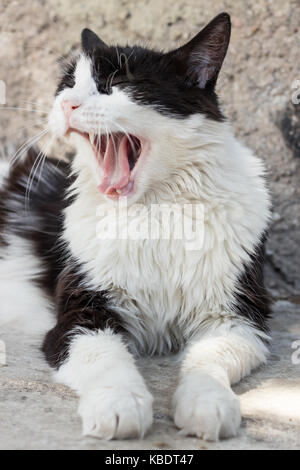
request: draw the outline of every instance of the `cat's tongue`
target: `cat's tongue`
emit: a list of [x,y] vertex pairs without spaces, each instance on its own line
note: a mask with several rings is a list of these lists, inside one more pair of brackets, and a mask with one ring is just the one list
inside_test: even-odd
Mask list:
[[108,139],[103,161],[103,179],[101,183],[98,187],[99,192],[111,197],[118,197],[118,195],[126,195],[132,189],[132,182],[130,182],[130,168],[128,158],[128,153],[127,136],[123,135],[114,135],[112,138],[111,134]]

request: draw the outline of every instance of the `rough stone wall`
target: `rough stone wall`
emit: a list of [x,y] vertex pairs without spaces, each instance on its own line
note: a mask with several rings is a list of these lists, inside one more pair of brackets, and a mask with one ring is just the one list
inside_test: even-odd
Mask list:
[[[231,121],[238,137],[255,150],[266,162],[270,187],[273,195],[274,211],[267,251],[267,283],[274,296],[296,297],[300,290],[300,223],[299,147],[300,117],[300,104],[292,104],[292,93],[299,101],[300,77],[300,33],[299,29],[300,3],[296,0],[230,0],[209,2],[202,0],[100,0],[43,0],[14,1],[2,0],[0,8],[0,80],[6,81],[6,106],[31,107],[33,101],[40,112],[0,110],[0,139],[4,142],[21,143],[45,126],[43,111],[49,110],[55,86],[58,68],[55,61],[59,55],[67,55],[71,48],[78,48],[81,29],[87,25],[96,32],[107,42],[151,44],[166,50],[183,43],[195,34],[214,16],[224,10],[231,14],[233,27],[231,45],[217,86],[225,113]],[[66,147],[62,141],[54,146],[48,138],[41,140],[46,152],[56,148],[57,155],[61,157]]]

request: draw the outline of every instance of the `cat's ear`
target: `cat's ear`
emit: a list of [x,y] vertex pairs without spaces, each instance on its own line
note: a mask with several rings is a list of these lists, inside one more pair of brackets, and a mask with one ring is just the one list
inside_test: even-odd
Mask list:
[[81,34],[81,42],[83,51],[87,52],[91,52],[96,49],[101,48],[107,48],[108,46],[98,37],[96,33],[87,28],[84,28]]
[[194,85],[198,85],[202,89],[208,86],[214,86],[216,81],[228,48],[230,37],[231,27],[230,16],[226,13],[222,13],[217,16],[202,30],[191,40],[186,44],[173,52],[179,74],[184,74],[186,82]]

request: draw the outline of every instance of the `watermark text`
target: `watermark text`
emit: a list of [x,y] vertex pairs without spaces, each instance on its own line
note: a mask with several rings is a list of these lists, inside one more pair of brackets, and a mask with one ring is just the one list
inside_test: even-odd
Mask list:
[[172,240],[182,240],[186,250],[194,251],[202,248],[204,236],[204,206],[201,204],[154,204],[147,206],[140,204],[134,204],[128,207],[126,198],[120,198],[118,205],[112,207],[105,204],[98,206],[96,215],[99,220],[96,231],[97,238],[101,240]]
[[300,363],[300,340],[297,340],[293,342],[291,346],[292,349],[295,349],[295,351],[291,356],[292,364],[297,365],[299,365]]

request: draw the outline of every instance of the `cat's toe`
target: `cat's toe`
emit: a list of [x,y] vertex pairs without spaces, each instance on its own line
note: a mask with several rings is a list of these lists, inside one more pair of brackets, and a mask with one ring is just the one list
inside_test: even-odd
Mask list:
[[153,399],[151,395],[145,387],[134,388],[132,389],[124,387],[116,387],[112,388],[104,388],[92,391],[86,395],[82,396],[78,410],[83,422],[83,434],[87,436],[91,436],[106,440],[115,439],[123,439],[137,437],[143,437],[151,426],[152,422],[152,405]]
[[215,441],[221,438],[226,438],[236,436],[240,426],[241,420],[240,407],[238,397],[228,388],[206,374],[195,374],[195,375],[185,378],[176,391],[173,399],[174,411],[174,422],[184,435],[193,435],[208,441]]

